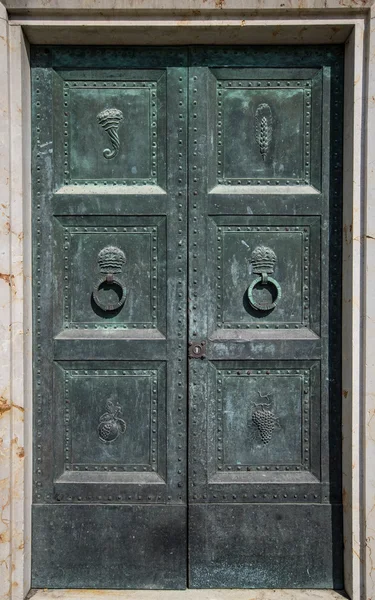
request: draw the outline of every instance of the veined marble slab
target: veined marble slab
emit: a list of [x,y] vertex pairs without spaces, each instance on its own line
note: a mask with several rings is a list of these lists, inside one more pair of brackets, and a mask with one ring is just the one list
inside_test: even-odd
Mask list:
[[278,590],[272,589],[268,590],[232,589],[224,590],[188,589],[183,591],[167,590],[128,590],[124,591],[112,590],[35,590],[30,592],[27,599],[38,600],[157,600],[342,600],[348,596],[333,590],[320,590],[314,589],[302,590],[290,589]]

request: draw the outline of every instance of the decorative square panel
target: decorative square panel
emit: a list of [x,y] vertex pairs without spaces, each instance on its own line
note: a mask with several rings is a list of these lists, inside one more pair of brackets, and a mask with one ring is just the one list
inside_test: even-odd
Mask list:
[[319,249],[312,250],[311,237],[312,228],[316,229],[309,218],[297,221],[302,225],[294,225],[293,218],[272,220],[280,224],[269,225],[261,224],[251,226],[246,224],[250,219],[237,219],[237,225],[224,225],[225,219],[221,217],[220,224],[216,224],[216,289],[216,325],[220,328],[297,328],[310,326],[311,269],[316,270],[315,254]]
[[100,329],[107,328],[123,329],[136,328],[150,329],[159,327],[163,329],[165,321],[164,305],[165,279],[165,231],[161,223],[155,224],[155,219],[149,218],[142,219],[144,225],[132,225],[120,226],[121,219],[107,219],[108,223],[117,221],[118,225],[100,225],[104,218],[84,217],[85,224],[75,225],[83,220],[72,217],[58,217],[57,222],[58,232],[55,259],[60,268],[58,274],[58,285],[63,284],[63,289],[58,288],[58,295],[63,292],[61,306],[63,325],[64,329],[71,328]]
[[63,85],[64,117],[63,137],[64,141],[64,183],[78,185],[149,185],[156,184],[158,180],[158,167],[162,169],[159,138],[160,132],[160,116],[158,112],[159,80],[154,80],[84,80],[65,80]]
[[262,79],[244,80],[236,79],[217,81],[217,175],[219,184],[230,185],[305,185],[311,183],[311,118],[312,80],[291,80]]
[[64,455],[64,471],[158,471],[160,429],[159,425],[160,407],[164,402],[158,398],[158,381],[159,373],[157,369],[82,369],[65,371]]
[[234,471],[273,470],[282,471],[310,469],[310,373],[308,369],[278,369],[234,370],[230,369],[217,372],[216,446],[217,471]]

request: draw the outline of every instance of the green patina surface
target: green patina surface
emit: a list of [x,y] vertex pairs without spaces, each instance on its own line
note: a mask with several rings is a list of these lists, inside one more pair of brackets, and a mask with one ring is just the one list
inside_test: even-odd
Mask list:
[[340,434],[341,223],[343,54],[341,47],[254,47],[171,48],[35,47],[32,52],[33,109],[34,421],[33,587],[153,588],[216,587],[342,587],[342,556]]

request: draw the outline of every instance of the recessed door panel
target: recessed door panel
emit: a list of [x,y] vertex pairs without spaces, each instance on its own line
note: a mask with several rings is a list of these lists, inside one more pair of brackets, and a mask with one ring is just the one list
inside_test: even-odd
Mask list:
[[[251,217],[242,215],[237,217],[213,217],[209,224],[210,236],[210,260],[216,261],[216,268],[208,275],[216,289],[216,300],[214,320],[212,327],[220,329],[260,329],[303,330],[299,335],[319,334],[320,328],[320,217],[255,216]],[[267,268],[267,282],[263,283],[261,277],[263,265]]]
[[113,185],[128,186],[165,186],[166,176],[166,72],[161,69],[135,69],[67,70],[56,68],[53,74],[55,101],[61,109],[55,124],[55,136],[63,141],[64,171],[61,170],[61,154],[58,153],[55,168],[62,183],[71,186],[109,186]]
[[[309,182],[310,164],[307,142],[310,133],[309,108],[310,89],[306,93],[300,82],[288,82],[273,82],[275,88],[270,90],[270,81],[220,81],[218,95],[218,117],[223,119],[223,124],[218,120],[218,137],[223,140],[218,151],[218,171],[223,177],[222,184],[242,183],[249,179],[259,184],[297,184]],[[251,127],[245,113],[251,113]],[[310,82],[303,82],[305,86],[310,86]],[[289,151],[283,152],[286,147]]]
[[[311,388],[319,385],[318,363],[305,369],[295,368],[271,368],[266,368],[246,368],[244,364],[240,370],[219,368],[216,375],[216,431],[217,473],[230,472],[235,473],[253,471],[311,471],[311,451],[312,447],[311,434],[319,438],[319,420],[316,418],[315,431],[311,423]],[[315,417],[319,416],[319,409],[315,407]],[[311,377],[314,383],[311,387]]]
[[[76,495],[81,501],[100,502],[104,500],[114,502],[121,500],[145,501],[137,492],[140,485],[148,491],[147,502],[165,499],[166,491],[166,463],[167,455],[166,432],[166,364],[158,362],[101,362],[93,361],[69,363],[62,361],[55,365],[54,379],[55,383],[54,396],[56,400],[54,440],[55,444],[55,487],[58,492],[58,502],[72,500]],[[41,451],[38,456],[43,457]]]
[[[166,329],[166,217],[122,217],[106,216],[95,217],[91,216],[55,217],[54,235],[63,246],[63,255],[59,244],[55,246],[55,293],[54,303],[60,314],[56,324],[57,332],[68,329],[103,329],[116,330],[139,329],[156,330],[165,335]],[[114,284],[108,281],[108,269],[113,271]],[[64,295],[61,300],[61,286],[63,280]]]

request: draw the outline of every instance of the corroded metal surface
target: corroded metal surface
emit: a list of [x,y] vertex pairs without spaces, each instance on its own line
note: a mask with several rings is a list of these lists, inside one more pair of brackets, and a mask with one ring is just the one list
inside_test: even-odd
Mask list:
[[189,355],[189,397],[190,582],[191,587],[341,587],[342,568],[340,433],[340,295],[342,51],[338,47],[284,48],[39,48],[33,54],[33,147],[35,404],[34,487],[34,585],[44,587],[183,588],[186,584],[186,363]]
[[43,587],[182,588],[186,586],[186,249],[186,138],[187,58],[185,50],[169,49],[34,48],[32,57],[33,94],[34,341],[34,416],[33,585]]
[[195,587],[338,587],[342,586],[340,394],[340,275],[342,111],[342,50],[337,47],[295,48],[268,47],[202,48],[191,50],[190,85],[189,205],[190,299],[189,339],[206,340],[205,361],[189,361],[190,402],[189,487],[190,586]]

